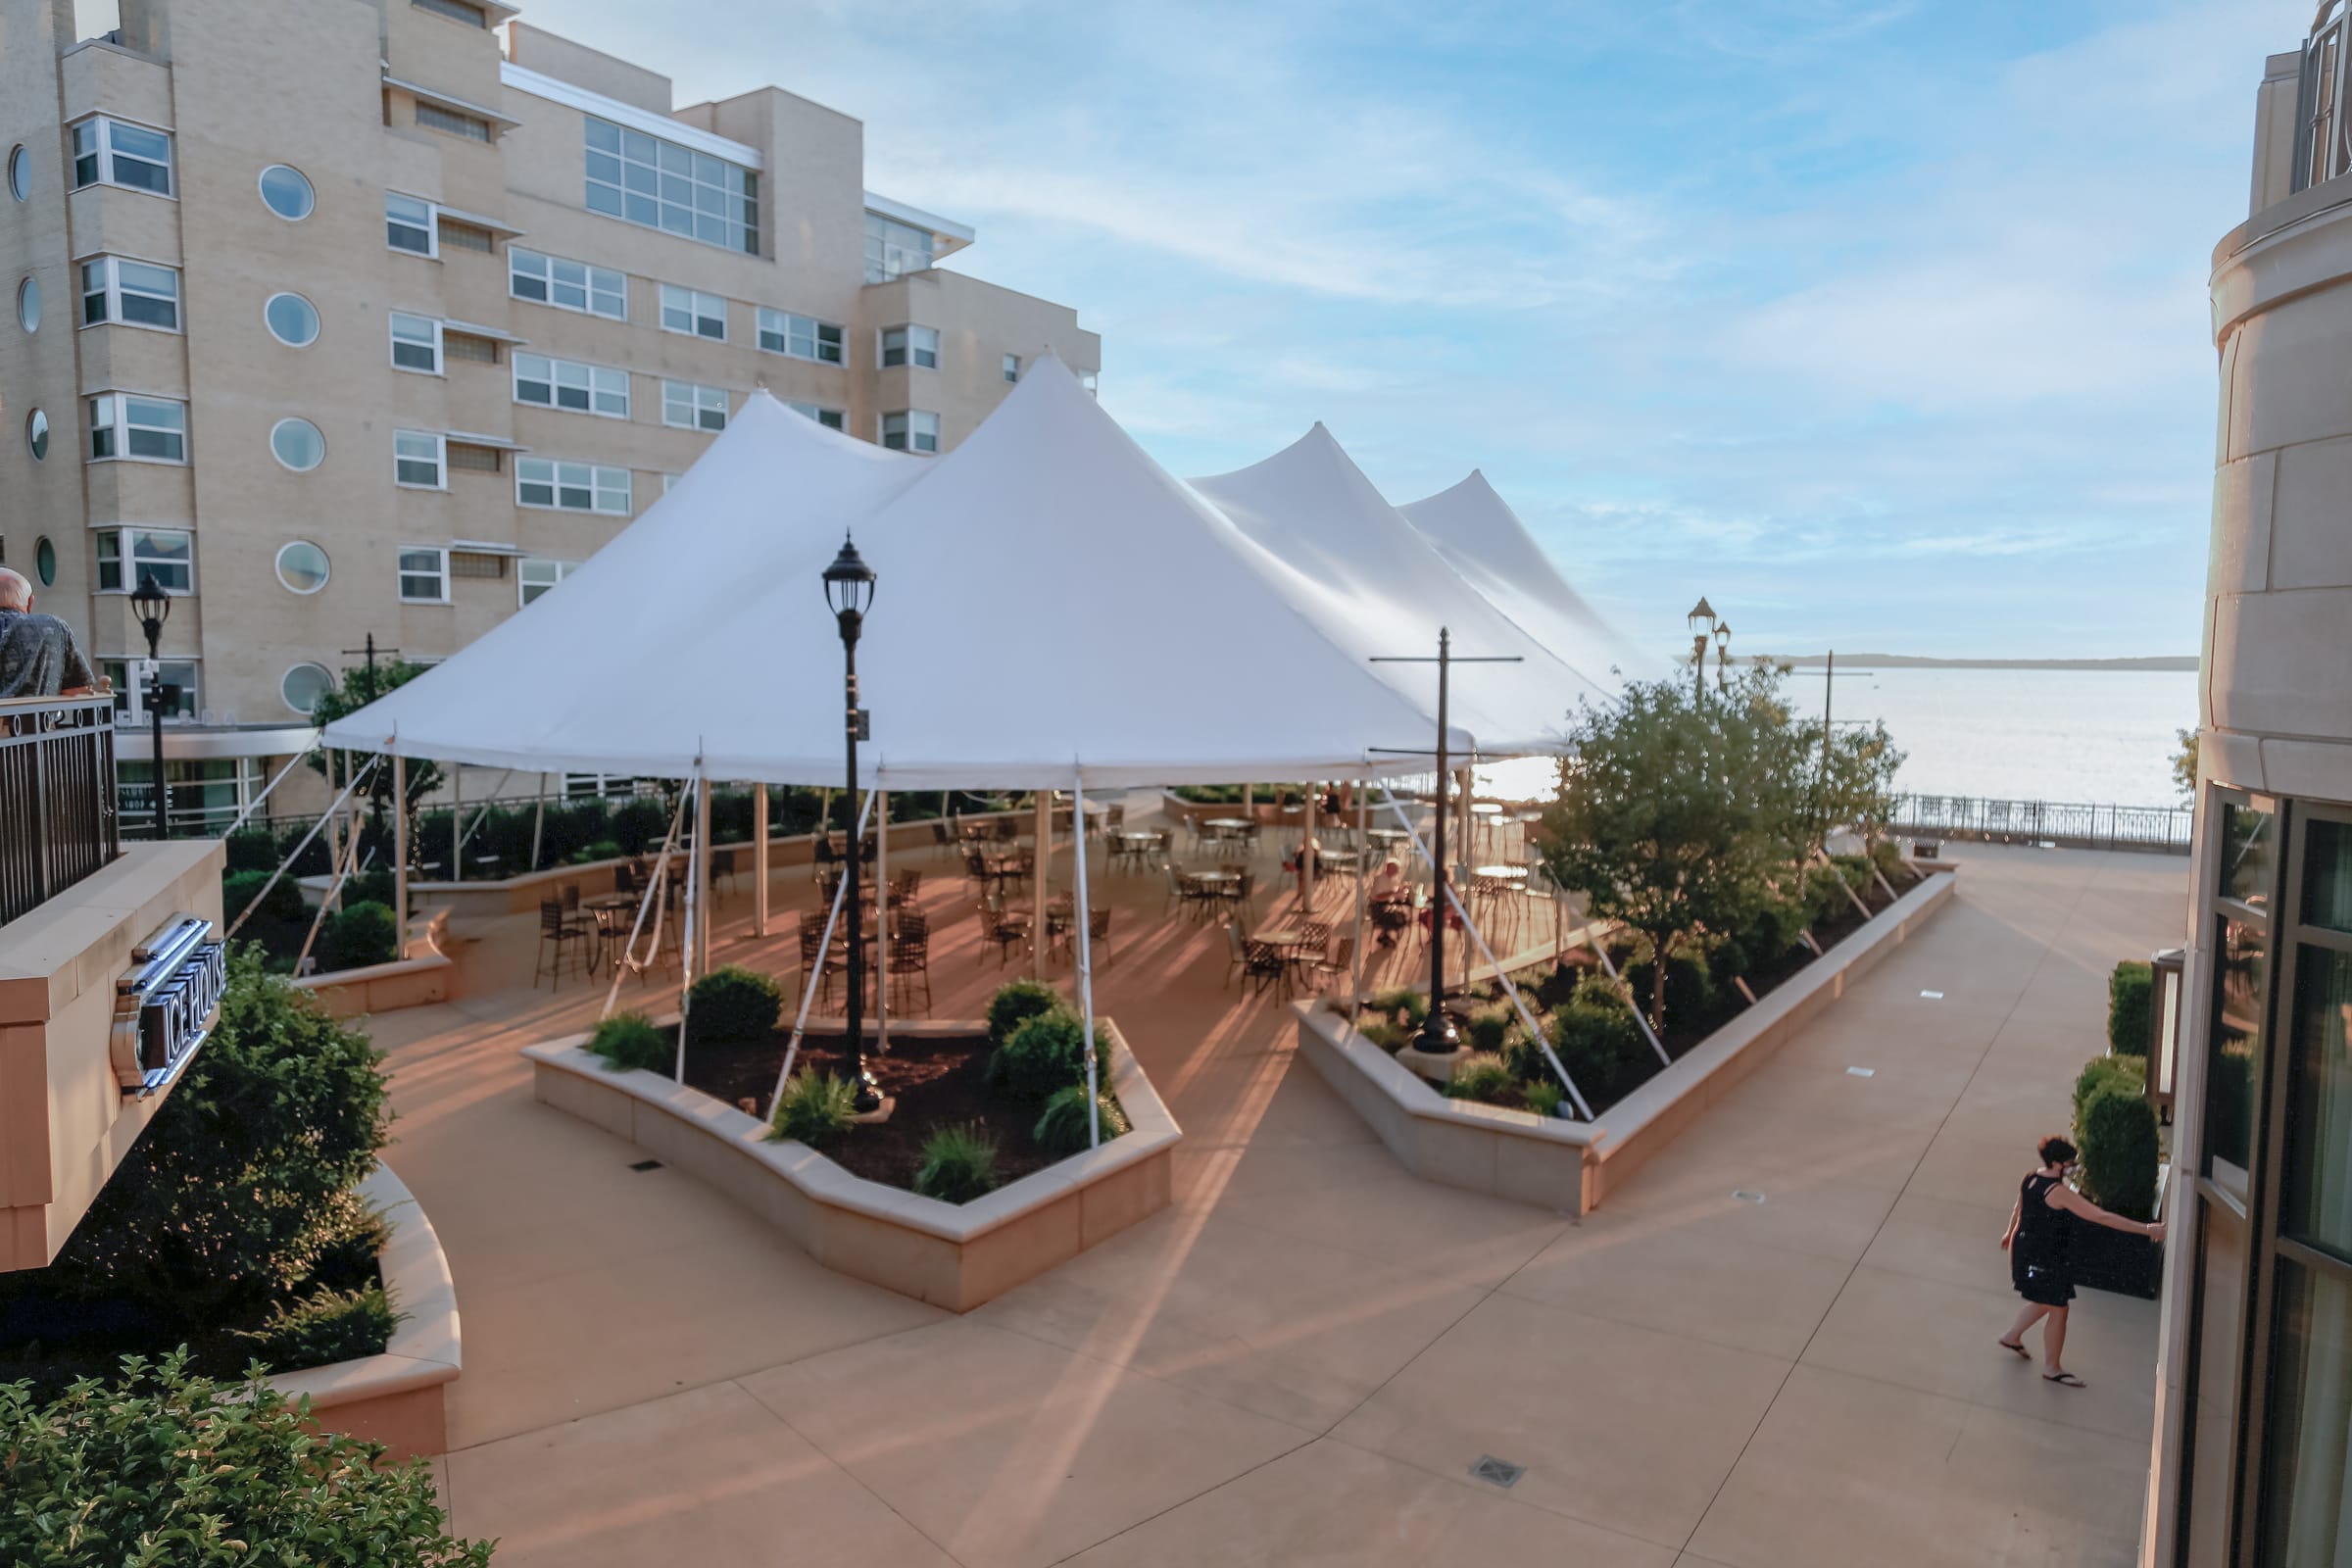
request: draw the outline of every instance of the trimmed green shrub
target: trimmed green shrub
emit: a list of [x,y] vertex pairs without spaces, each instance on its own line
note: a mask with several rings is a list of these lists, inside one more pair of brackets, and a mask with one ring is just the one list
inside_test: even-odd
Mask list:
[[1871,858],[1866,854],[1832,856],[1831,863],[1853,891],[1867,898],[1867,890],[1872,883],[1874,867]]
[[2155,1108],[2139,1094],[2114,1082],[2093,1092],[2083,1112],[2081,1145],[2082,1190],[2096,1203],[2127,1218],[2143,1221],[2154,1218],[2159,1153],[2159,1135]]
[[[1087,1044],[1083,1024],[1075,1013],[1058,1008],[1033,1016],[1016,1027],[991,1056],[987,1070],[988,1081],[1014,1098],[1041,1102],[1065,1086],[1085,1084]],[[1108,1044],[1098,1026],[1094,1040],[1098,1084],[1108,1082]]]
[[327,917],[319,932],[316,949],[321,971],[335,971],[393,961],[399,955],[399,929],[392,910],[382,903],[364,902],[347,906],[341,912]]
[[107,1184],[47,1272],[46,1285],[79,1297],[124,1296],[150,1305],[171,1321],[203,1321],[223,1308],[264,1303],[300,1284],[326,1244],[352,1226],[344,1196],[373,1169],[390,1121],[380,1055],[364,1033],[324,1014],[307,994],[267,973],[259,945],[241,943],[232,951],[220,1024]]
[[126,1356],[120,1381],[82,1380],[44,1404],[26,1383],[0,1384],[0,1446],[7,1485],[0,1492],[0,1562],[57,1568],[89,1564],[365,1563],[373,1568],[487,1568],[493,1544],[450,1538],[427,1460],[385,1465],[385,1446],[313,1428],[305,1412],[264,1381],[226,1385],[186,1374],[184,1352],[156,1361]]
[[1889,882],[1899,888],[1903,878],[1910,873],[1897,845],[1893,840],[1882,839],[1870,845],[1869,857],[1878,871],[1886,876]]
[[1802,898],[1767,900],[1710,957],[1713,970],[1727,980],[1736,975],[1746,975],[1781,959],[1801,944],[1801,936],[1812,921],[1812,911]]
[[601,1020],[587,1042],[587,1049],[605,1060],[614,1070],[639,1069],[667,1075],[676,1069],[675,1042],[641,1012],[619,1012]]
[[667,835],[670,809],[658,798],[637,797],[622,802],[611,811],[609,836],[618,854],[641,855],[658,848]]
[[[1716,1002],[1716,988],[1708,958],[1704,954],[1687,951],[1677,953],[1667,960],[1664,1014],[1669,1024],[1682,1029],[1702,1025]],[[1654,972],[1651,959],[1645,956],[1624,965],[1621,973],[1632,993],[1646,1010],[1651,998]]]
[[705,1042],[737,1042],[760,1039],[776,1026],[784,1002],[783,990],[775,978],[740,965],[728,965],[716,968],[697,980],[690,989],[686,1013],[690,1045]]
[[1506,1000],[1479,1007],[1469,1014],[1461,1031],[1463,1042],[1476,1052],[1499,1054],[1516,1020],[1515,1010]]
[[2092,1058],[2080,1073],[2073,1092],[2073,1129],[2078,1146],[2082,1145],[2088,1102],[2100,1092],[2112,1089],[2134,1095],[2144,1094],[2144,1058],[2111,1054]]
[[804,1069],[789,1080],[778,1098],[770,1120],[773,1140],[793,1140],[817,1149],[854,1126],[856,1089],[853,1080],[827,1072],[815,1075]]
[[239,1336],[252,1348],[252,1356],[277,1372],[307,1369],[382,1353],[400,1317],[381,1284],[345,1291],[322,1291],[298,1303],[278,1308],[261,1327]]
[[232,925],[267,886],[269,890],[261,907],[254,912],[254,919],[287,925],[305,919],[310,912],[299,887],[291,876],[278,877],[274,886],[269,886],[273,873],[268,870],[251,869],[228,872],[222,879],[223,922]]
[[624,853],[618,843],[609,838],[599,840],[583,845],[569,857],[569,863],[584,864],[622,858]]
[[226,835],[223,841],[225,854],[225,871],[229,874],[252,871],[270,871],[277,868],[281,858],[275,839],[267,829],[247,827]]
[[2153,987],[2152,968],[2146,961],[2127,960],[2119,962],[2111,974],[2108,1034],[2111,1050],[2120,1054],[2144,1057],[2148,1047]]
[[1803,883],[1801,899],[1808,914],[1807,925],[1856,913],[1846,891],[1846,879],[1835,865],[1815,863],[1807,868]]
[[966,1203],[994,1190],[1000,1184],[996,1166],[998,1148],[996,1140],[976,1124],[942,1127],[927,1138],[912,1184],[914,1193],[956,1204]]
[[1555,1117],[1565,1098],[1564,1089],[1556,1078],[1548,1077],[1521,1084],[1521,1096],[1527,1108],[1545,1118]]
[[1603,976],[1588,975],[1568,1002],[1552,1014],[1553,1043],[1565,1068],[1595,1107],[1619,1099],[1653,1074],[1658,1064],[1630,1004]]
[[346,909],[357,903],[371,902],[390,906],[397,899],[397,884],[394,872],[386,867],[355,873],[345,880],[340,891],[341,902]]
[[[1048,1099],[1032,1133],[1037,1144],[1054,1158],[1063,1158],[1090,1149],[1090,1122],[1086,1089],[1082,1083],[1065,1086]],[[1129,1131],[1130,1123],[1113,1096],[1104,1091],[1096,1097],[1101,1118],[1101,1136],[1104,1143]]]
[[1037,1015],[1067,1007],[1060,994],[1053,985],[1037,980],[1018,980],[1002,987],[992,998],[987,1006],[987,1043],[992,1050],[1002,1046],[1018,1026]]
[[1443,1090],[1446,1098],[1497,1103],[1505,1099],[1514,1087],[1514,1080],[1499,1054],[1487,1052],[1475,1052],[1455,1064],[1453,1074]]

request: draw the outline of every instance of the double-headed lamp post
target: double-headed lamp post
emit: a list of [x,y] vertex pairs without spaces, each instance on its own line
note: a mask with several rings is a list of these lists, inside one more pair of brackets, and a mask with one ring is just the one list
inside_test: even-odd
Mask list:
[[1712,639],[1717,658],[1719,688],[1724,684],[1724,672],[1728,667],[1728,646],[1732,631],[1727,621],[1721,621],[1703,595],[1687,617],[1693,637],[1694,697],[1703,701],[1703,674]]
[[147,696],[151,724],[153,783],[157,841],[168,839],[168,795],[163,741],[163,717],[165,691],[159,654],[161,634],[170,611],[170,598],[151,569],[145,571],[128,604],[140,621],[145,636],[151,672]]
[[828,606],[835,612],[845,653],[847,789],[853,808],[844,898],[848,922],[847,1031],[855,1067],[855,1108],[863,1114],[881,1107],[879,1089],[866,1066],[862,1031],[865,975],[863,918],[860,897],[862,844],[858,839],[854,804],[858,785],[858,745],[865,730],[866,715],[859,707],[855,653],[864,614],[874,595],[876,576],[846,534],[842,551],[822,574]]

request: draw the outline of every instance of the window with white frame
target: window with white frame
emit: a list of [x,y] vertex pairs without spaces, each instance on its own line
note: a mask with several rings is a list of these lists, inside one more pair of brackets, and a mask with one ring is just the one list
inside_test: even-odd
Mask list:
[[400,312],[391,312],[390,318],[391,363],[395,368],[433,374],[443,373],[443,325],[438,319]]
[[[144,673],[146,661],[138,658],[100,659],[98,671],[112,682],[117,717],[147,721],[149,689]],[[165,659],[156,661],[161,683],[177,689],[176,705],[166,709],[164,715],[167,719],[195,719],[199,713],[199,665],[197,661]],[[147,790],[147,809],[152,813],[152,787]],[[194,764],[169,763],[174,769]]]
[[395,479],[397,485],[415,488],[447,489],[446,438],[442,434],[416,431],[395,431]]
[[661,284],[661,325],[665,330],[720,341],[726,339],[726,302],[722,297],[694,290],[678,285]]
[[518,352],[514,355],[514,401],[523,404],[625,419],[630,416],[629,374],[626,370]]
[[888,449],[927,453],[939,452],[940,417],[937,413],[922,411],[901,411],[884,414],[881,417],[881,444]]
[[82,324],[117,323],[169,331],[179,331],[179,273],[175,269],[104,255],[81,264]]
[[104,116],[96,116],[76,123],[71,132],[75,189],[95,184],[107,184],[170,196],[174,192],[172,134]]
[[864,258],[866,283],[886,282],[906,272],[927,270],[933,265],[935,240],[932,232],[904,223],[869,211],[865,215]]
[[846,414],[844,410],[822,407],[816,404],[796,401],[787,403],[788,408],[831,429],[842,430],[846,429]]
[[759,174],[737,163],[590,116],[585,122],[586,206],[591,211],[748,254],[759,254]]
[[419,198],[387,191],[385,200],[387,243],[391,249],[428,258],[438,257],[437,215],[435,204]]
[[560,308],[617,319],[627,318],[627,276],[624,272],[509,245],[510,292],[514,298],[546,303]]
[[835,324],[762,306],[758,313],[758,346],[763,350],[825,364],[840,365],[844,364],[844,328]]
[[192,533],[182,530],[121,527],[95,531],[98,568],[97,587],[100,592],[134,592],[148,572],[168,594],[190,594],[194,592]]
[[402,546],[398,554],[398,580],[400,600],[407,603],[445,604],[450,602],[448,550],[444,548]]
[[883,368],[909,366],[937,369],[939,363],[939,334],[936,328],[912,324],[883,329],[880,334],[878,362]]
[[542,458],[521,457],[516,460],[517,505],[528,508],[590,512],[627,515],[631,507],[631,472],[628,468]]
[[1005,353],[1003,357],[1003,379],[1007,383],[1017,383],[1020,377],[1022,364],[1020,356]]
[[526,607],[537,600],[577,569],[577,562],[524,557],[519,563],[518,579],[518,607]]
[[128,460],[177,464],[186,463],[186,406],[183,402],[125,393],[106,393],[88,400],[91,460]]
[[667,425],[715,432],[726,428],[729,401],[724,388],[664,379],[662,383],[662,422]]

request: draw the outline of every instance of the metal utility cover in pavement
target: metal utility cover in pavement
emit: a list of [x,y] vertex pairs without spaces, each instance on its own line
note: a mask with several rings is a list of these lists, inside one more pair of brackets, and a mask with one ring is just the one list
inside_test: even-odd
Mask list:
[[1875,1068],[1856,1066],[1850,1066],[1845,1069],[1847,1075],[1862,1078],[1870,1078],[1875,1076]]
[[1763,1203],[1766,1200],[1766,1195],[1762,1192],[1744,1189],[1733,1190],[1731,1197],[1739,1200],[1756,1204]]
[[662,1162],[657,1159],[646,1159],[631,1163],[627,1168],[634,1172],[645,1172],[662,1168]]
[[1525,1467],[1488,1455],[1482,1455],[1480,1459],[1470,1467],[1469,1473],[1474,1477],[1505,1489],[1512,1487],[1525,1473]]
[[1923,990],[1919,993],[1922,999],[1931,1000],[1943,1000],[1944,992],[1937,990]]

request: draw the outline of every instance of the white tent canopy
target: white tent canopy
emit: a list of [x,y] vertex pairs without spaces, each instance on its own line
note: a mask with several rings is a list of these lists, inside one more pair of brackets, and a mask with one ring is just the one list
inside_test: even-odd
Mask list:
[[1620,682],[1607,677],[1612,668],[1628,676],[1649,677],[1657,672],[1655,661],[1628,642],[1568,584],[1503,498],[1475,470],[1453,487],[1398,508],[1401,514],[1478,593],[1560,659],[1613,692]]
[[[1448,628],[1457,657],[1518,657],[1522,663],[1474,665],[1454,673],[1449,719],[1476,735],[1479,752],[1489,757],[1559,750],[1567,715],[1581,698],[1604,699],[1609,691],[1540,642],[1480,595],[1396,510],[1393,509],[1320,422],[1292,446],[1247,468],[1190,482],[1278,563],[1286,594],[1306,609],[1329,639],[1366,661],[1375,656],[1434,657],[1440,627]],[[1434,702],[1434,671],[1423,665],[1386,663],[1374,667],[1415,702]]]
[[[707,778],[829,784],[843,777],[842,647],[818,578],[849,530],[879,580],[858,655],[862,704],[872,711],[871,740],[860,748],[861,783],[887,788],[1036,788],[1357,776],[1410,765],[1372,751],[1429,746],[1434,738],[1434,701],[1415,701],[1324,634],[1233,523],[1149,459],[1056,361],[1042,359],[972,436],[939,460],[910,460],[827,433],[761,394],[751,399],[681,483],[558,589],[445,662],[326,731],[327,744],[485,764],[681,776],[699,757]],[[1448,744],[1496,747],[1459,726]]]

